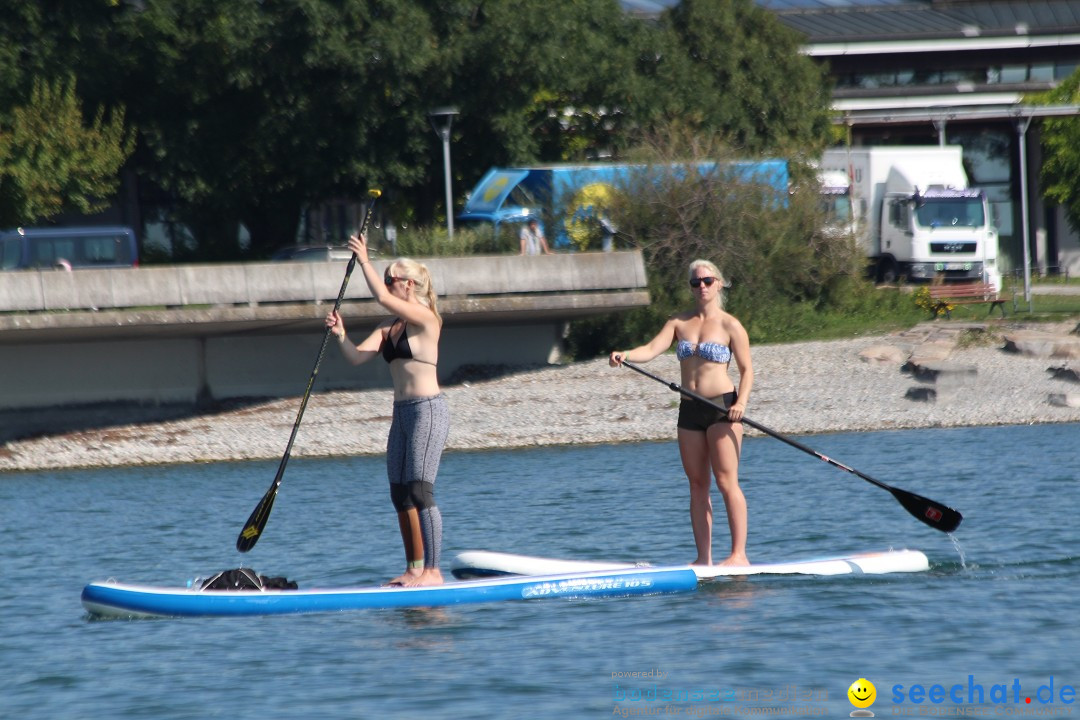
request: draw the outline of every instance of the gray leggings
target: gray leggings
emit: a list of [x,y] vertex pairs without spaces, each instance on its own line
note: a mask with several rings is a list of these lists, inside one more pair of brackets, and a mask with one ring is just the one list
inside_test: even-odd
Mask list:
[[449,410],[446,396],[442,394],[436,396],[395,401],[392,422],[387,444],[387,469],[392,499],[398,512],[414,507],[418,510],[424,547],[424,567],[438,567],[441,553],[442,529],[441,514],[434,500],[434,485],[449,429]]

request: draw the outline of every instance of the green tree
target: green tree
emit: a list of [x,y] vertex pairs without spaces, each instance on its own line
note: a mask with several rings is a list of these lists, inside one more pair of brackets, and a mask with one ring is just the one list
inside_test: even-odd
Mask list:
[[[1041,174],[1044,195],[1064,208],[1069,223],[1075,229],[1080,229],[1080,122],[1074,117],[1048,117],[1043,121],[1041,135],[1043,150],[1043,164]],[[1046,93],[1029,99],[1033,104],[1080,104],[1080,69],[1060,83],[1057,88]]]
[[131,108],[142,134],[137,164],[142,175],[180,200],[178,218],[195,228],[204,258],[238,258],[237,223],[242,221],[251,233],[251,253],[258,256],[295,239],[302,206],[335,197],[363,198],[368,186],[410,186],[424,178],[427,119],[414,105],[425,92],[424,80],[438,57],[427,13],[414,2],[392,0],[376,3],[356,0],[328,3],[317,0],[277,0],[223,3],[212,0],[172,0],[128,12],[118,33],[128,48],[121,57],[122,96],[140,98]]
[[504,3],[473,2],[450,40],[457,45],[458,63],[451,94],[465,110],[456,139],[473,180],[491,165],[583,160],[608,151],[632,118],[628,113],[636,82],[633,70],[640,23],[628,17],[615,0],[549,0],[545,2]]
[[109,26],[123,11],[119,0],[71,0],[27,1],[3,3],[0,13],[0,116],[8,114],[13,106],[25,103],[35,80],[62,78],[74,74],[77,78],[81,96],[90,106],[115,104],[115,98],[102,102],[95,96],[86,62],[89,58],[99,57],[104,49]]
[[139,3],[110,0],[57,0],[47,3],[22,3],[0,16],[0,70],[0,90],[28,91],[31,76],[54,77],[60,67],[76,74],[82,95],[93,108],[124,104],[139,141],[131,163],[147,195],[171,202],[169,217],[193,230],[192,260],[242,257],[237,241],[240,222],[250,230],[253,257],[294,240],[302,207],[329,199],[362,198],[370,185],[385,189],[384,204],[394,216],[429,224],[442,203],[442,156],[426,115],[433,106],[453,104],[460,108],[452,143],[454,186],[459,197],[492,165],[580,160],[620,153],[645,132],[678,118],[690,127],[724,133],[744,154],[817,143],[828,95],[819,70],[797,52],[797,39],[749,1],[687,0],[656,24],[629,16],[616,0],[557,0],[496,3],[473,0],[257,0],[165,0]]
[[830,86],[823,68],[799,52],[801,41],[796,33],[782,25],[773,14],[749,0],[683,0],[664,15],[660,36],[663,41],[648,72],[657,79],[656,94],[664,100],[658,108],[670,116],[686,118],[706,135],[721,133],[733,147],[744,153],[818,153],[830,138]]
[[105,208],[119,186],[119,171],[134,148],[134,134],[124,126],[124,108],[118,106],[110,114],[100,107],[87,124],[73,78],[51,82],[36,81],[27,104],[13,109],[10,114],[10,121],[0,124],[0,227],[37,223],[67,211],[92,214]]

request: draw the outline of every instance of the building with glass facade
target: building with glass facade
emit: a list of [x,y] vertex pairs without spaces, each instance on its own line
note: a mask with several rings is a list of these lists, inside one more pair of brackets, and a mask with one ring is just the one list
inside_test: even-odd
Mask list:
[[[1025,94],[1047,91],[1080,67],[1080,0],[755,0],[804,37],[803,52],[827,65],[834,82],[833,103],[837,122],[849,125],[852,145],[900,145],[961,144],[971,185],[986,189],[1000,234],[999,262],[1005,271],[1022,269],[1026,235],[1030,267],[1038,272],[1080,274],[1080,241],[1060,208],[1046,205],[1040,192],[1040,117],[1024,118],[1018,106]],[[628,11],[646,15],[674,5],[677,0],[623,0]]]
[[[850,125],[853,145],[910,144],[961,144],[970,182],[988,192],[1000,234],[1000,260],[1005,271],[1023,267],[1023,215],[1027,213],[1030,266],[1036,271],[1080,273],[1080,243],[1060,209],[1043,203],[1040,190],[1040,119],[1026,120],[1018,106],[1025,94],[1047,91],[1080,67],[1080,0],[985,0],[973,2],[927,0],[902,2],[889,0],[761,0],[785,24],[805,36],[804,53],[827,64],[834,82],[833,103],[839,121]],[[1027,190],[1027,208],[1022,207],[1021,192]],[[1021,182],[1021,166],[1026,165],[1025,182]]]

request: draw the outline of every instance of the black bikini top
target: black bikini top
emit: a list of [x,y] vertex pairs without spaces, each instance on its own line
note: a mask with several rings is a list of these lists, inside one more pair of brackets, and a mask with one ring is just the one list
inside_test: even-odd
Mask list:
[[[380,347],[380,351],[384,360],[389,363],[396,359],[413,359],[413,354],[408,340],[407,331],[407,324],[397,318],[392,324]],[[402,330],[396,343],[393,342],[392,337],[394,329],[399,322],[403,325]]]

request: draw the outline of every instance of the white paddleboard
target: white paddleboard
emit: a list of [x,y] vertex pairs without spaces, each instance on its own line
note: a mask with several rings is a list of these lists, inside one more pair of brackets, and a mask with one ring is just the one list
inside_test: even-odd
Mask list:
[[[825,576],[848,574],[879,574],[926,571],[930,568],[927,556],[920,551],[903,549],[774,563],[764,563],[741,567],[725,566],[689,566],[701,580],[730,576],[799,574]],[[467,551],[457,555],[451,562],[451,571],[456,578],[494,577],[509,575],[541,575],[571,572],[583,572],[628,569],[638,567],[649,567],[649,563],[627,563],[567,560],[485,551]]]

